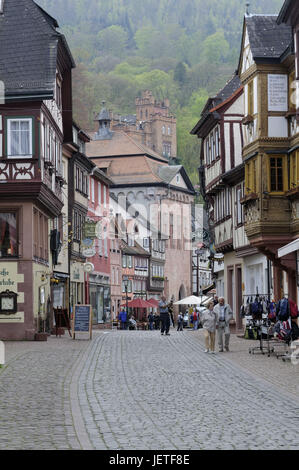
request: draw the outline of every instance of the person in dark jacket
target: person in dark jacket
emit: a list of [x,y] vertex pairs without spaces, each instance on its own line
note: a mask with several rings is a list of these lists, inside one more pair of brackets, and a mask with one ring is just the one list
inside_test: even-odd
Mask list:
[[158,330],[160,327],[160,318],[158,314],[154,314],[154,318],[155,330]]
[[149,325],[149,329],[152,330],[154,329],[154,317],[153,313],[150,313],[148,316]]
[[121,328],[122,330],[126,330],[127,328],[127,314],[125,310],[124,309],[120,312],[119,316],[119,320],[121,323]]
[[161,335],[164,335],[164,331],[166,336],[170,336],[169,332],[170,326],[170,317],[169,313],[168,304],[165,296],[162,296],[161,300],[159,303],[160,316],[161,324]]

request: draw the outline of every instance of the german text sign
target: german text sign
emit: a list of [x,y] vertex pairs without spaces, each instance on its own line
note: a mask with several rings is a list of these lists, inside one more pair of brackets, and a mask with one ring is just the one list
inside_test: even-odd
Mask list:
[[73,338],[75,338],[75,333],[80,332],[89,332],[91,337],[92,314],[92,312],[91,305],[75,305],[74,311],[73,328]]
[[288,109],[288,75],[268,74],[268,111],[275,111],[286,112]]

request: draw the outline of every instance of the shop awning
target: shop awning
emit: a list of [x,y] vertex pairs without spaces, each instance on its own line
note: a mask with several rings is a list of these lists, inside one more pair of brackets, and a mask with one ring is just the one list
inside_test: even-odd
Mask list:
[[199,305],[203,304],[207,299],[208,301],[208,297],[204,296],[200,296],[198,297],[193,295],[174,303],[174,305]]
[[202,302],[202,305],[207,306],[210,301],[213,301],[213,297],[210,297],[208,298]]
[[[140,308],[142,309],[153,308],[153,304],[150,303],[140,298],[136,298],[129,302],[128,303],[128,307],[131,308]],[[122,304],[122,306],[126,306],[126,304]]]
[[278,250],[278,257],[280,258],[294,252],[299,250],[299,239],[297,239],[279,249]]
[[153,307],[157,308],[158,306],[159,308],[159,301],[153,298],[152,298],[147,301],[153,305]]

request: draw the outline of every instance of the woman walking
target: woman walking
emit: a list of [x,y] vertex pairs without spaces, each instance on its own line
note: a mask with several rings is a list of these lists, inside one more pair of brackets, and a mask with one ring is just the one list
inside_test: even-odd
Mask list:
[[209,302],[206,310],[201,313],[200,318],[203,328],[205,336],[205,348],[206,346],[205,353],[211,352],[209,353],[215,354],[215,343],[216,321],[216,315],[214,311],[213,312],[214,306],[214,301]]

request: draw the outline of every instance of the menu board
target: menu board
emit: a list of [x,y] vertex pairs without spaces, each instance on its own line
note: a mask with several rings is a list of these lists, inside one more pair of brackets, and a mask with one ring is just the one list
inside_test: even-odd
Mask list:
[[268,111],[272,111],[287,112],[288,110],[288,75],[272,74],[268,74]]
[[75,339],[75,333],[80,332],[89,332],[90,336],[90,340],[91,338],[92,322],[92,312],[91,305],[75,305],[74,311],[73,326],[73,339]]

